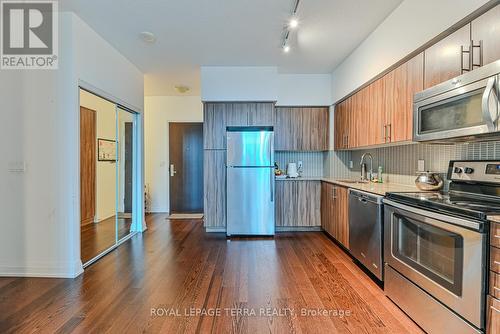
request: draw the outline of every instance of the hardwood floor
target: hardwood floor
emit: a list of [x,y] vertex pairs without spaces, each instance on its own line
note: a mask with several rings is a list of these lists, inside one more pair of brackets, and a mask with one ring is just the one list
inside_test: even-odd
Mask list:
[[116,223],[115,215],[96,224],[92,223],[84,226],[81,229],[81,259],[84,264],[115,244],[116,238],[116,228],[118,228],[118,240],[120,240],[129,234],[132,220],[129,218],[119,218]]
[[[0,333],[40,333],[208,333],[421,333],[418,327],[384,296],[383,291],[356,266],[347,255],[322,233],[280,233],[274,239],[240,240],[227,240],[224,234],[205,234],[201,221],[168,221],[165,215],[156,214],[147,217],[148,230],[144,234],[136,236],[85,270],[84,274],[75,279],[0,278]],[[185,316],[185,312],[191,310],[220,311],[220,315]],[[344,312],[343,316],[331,314],[336,311]],[[302,312],[317,313],[305,317]],[[281,314],[266,316],[274,311]]]

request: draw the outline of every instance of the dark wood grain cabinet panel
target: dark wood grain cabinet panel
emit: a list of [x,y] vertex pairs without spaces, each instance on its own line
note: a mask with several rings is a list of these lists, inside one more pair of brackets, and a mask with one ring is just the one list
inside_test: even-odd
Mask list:
[[276,226],[281,227],[317,227],[321,226],[321,181],[276,181],[276,207],[275,212]]
[[321,193],[322,198],[321,201],[321,225],[323,229],[327,233],[349,250],[349,223],[348,200],[348,188],[343,187],[324,182],[323,181],[321,188],[322,192]]
[[424,89],[431,87],[460,75],[463,73],[462,69],[469,67],[469,54],[461,52],[462,46],[466,51],[470,48],[471,25],[467,24],[453,33],[438,42],[425,50],[425,60]]
[[250,103],[248,110],[248,126],[273,126],[275,122],[274,121],[274,103]]
[[485,65],[500,59],[500,5],[498,5],[471,22],[471,30],[473,49],[473,59],[472,59],[474,67]]
[[220,103],[204,103],[204,122],[203,126],[204,138],[204,149],[224,149],[226,144],[225,141],[226,130],[225,111],[225,105]]
[[329,111],[328,107],[277,107],[275,110],[275,149],[279,151],[324,151],[328,150],[328,123]]
[[224,228],[226,225],[226,150],[204,150],[204,221],[205,227],[212,228]]

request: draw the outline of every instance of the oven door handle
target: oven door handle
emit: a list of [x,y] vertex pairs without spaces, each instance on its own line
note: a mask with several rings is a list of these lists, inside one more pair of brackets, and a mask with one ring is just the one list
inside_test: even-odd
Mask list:
[[[444,221],[442,222],[448,223],[473,230],[479,232],[481,231],[481,223],[473,221],[455,217],[445,215],[434,212],[432,212],[432,217],[429,213],[429,211],[427,211],[402,204],[386,199],[384,199],[384,204],[418,215],[426,217],[430,219]],[[436,224],[429,223],[429,225],[437,226],[442,228],[443,226]]]
[[[496,83],[496,77],[493,77],[488,80],[482,99],[482,110],[483,118],[488,128],[489,132],[496,132],[496,123],[499,117],[498,97],[494,88]],[[493,104],[496,109],[495,115],[494,119],[491,113],[490,106],[491,106],[490,101],[491,95],[494,95],[495,99]]]

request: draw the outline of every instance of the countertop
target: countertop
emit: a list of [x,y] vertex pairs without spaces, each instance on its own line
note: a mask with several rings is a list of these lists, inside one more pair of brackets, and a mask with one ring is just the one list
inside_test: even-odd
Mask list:
[[391,183],[347,183],[335,178],[313,177],[299,177],[295,178],[276,179],[276,181],[321,181],[330,183],[349,188],[359,190],[384,196],[390,192],[421,192],[416,186]]
[[393,192],[422,192],[415,186],[409,185],[405,185],[393,183],[372,183],[374,182],[367,183],[348,183],[340,181],[336,179],[330,178],[321,178],[322,181],[330,183],[335,184],[349,188],[359,190],[384,196],[388,193]]

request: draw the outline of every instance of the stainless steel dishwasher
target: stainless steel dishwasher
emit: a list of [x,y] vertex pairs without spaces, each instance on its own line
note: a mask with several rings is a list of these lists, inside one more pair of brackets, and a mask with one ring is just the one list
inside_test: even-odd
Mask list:
[[381,281],[383,280],[383,262],[382,257],[383,243],[383,233],[382,229],[383,223],[383,196],[381,196],[351,189],[349,193],[349,242],[351,254]]

